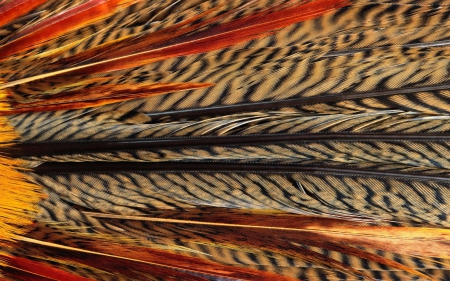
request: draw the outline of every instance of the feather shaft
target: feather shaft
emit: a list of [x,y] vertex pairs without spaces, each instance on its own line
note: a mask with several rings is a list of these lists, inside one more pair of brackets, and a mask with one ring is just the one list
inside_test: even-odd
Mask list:
[[163,172],[173,171],[194,172],[204,172],[231,171],[235,172],[274,173],[295,173],[328,174],[353,175],[370,176],[380,178],[393,178],[417,180],[432,181],[450,181],[450,177],[445,176],[429,175],[400,172],[377,171],[360,169],[338,168],[323,166],[306,166],[282,164],[251,164],[233,163],[229,164],[219,163],[201,163],[163,162],[151,163],[103,162],[73,163],[47,162],[35,168],[34,172],[38,174],[80,173],[92,172],[94,171],[99,173],[111,171],[134,172],[140,171]]
[[354,93],[344,93],[336,95],[330,95],[310,97],[304,97],[293,99],[289,99],[269,101],[264,101],[231,105],[226,105],[206,107],[202,107],[160,112],[154,112],[148,113],[148,116],[156,119],[172,115],[183,117],[212,116],[222,114],[231,114],[235,113],[262,110],[267,109],[308,105],[322,103],[337,102],[347,100],[354,100],[377,97],[385,97],[395,95],[408,94],[433,91],[446,90],[450,88],[450,84],[440,84],[442,85],[423,86],[409,87],[391,90],[383,90]]
[[445,142],[450,140],[450,135],[444,134],[408,134],[386,133],[382,134],[374,133],[317,133],[315,134],[284,134],[262,135],[242,135],[211,137],[199,137],[150,139],[108,140],[101,141],[55,142],[50,146],[45,142],[33,142],[17,144],[8,152],[16,157],[69,154],[74,152],[81,153],[113,151],[134,150],[156,148],[168,148],[192,146],[236,145],[276,143],[299,142],[334,141],[338,142],[359,141],[384,141],[393,142],[410,141],[415,142],[438,141]]

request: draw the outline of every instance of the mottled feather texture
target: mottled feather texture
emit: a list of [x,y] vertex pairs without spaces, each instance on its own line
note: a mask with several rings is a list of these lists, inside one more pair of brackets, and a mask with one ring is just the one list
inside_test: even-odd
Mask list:
[[254,1],[232,0],[81,0],[77,1],[37,0],[0,0],[0,185],[3,191],[0,206],[0,281],[68,280],[73,281],[171,280],[232,281],[238,280],[333,281],[450,280],[450,51],[450,1],[418,0],[272,0]]

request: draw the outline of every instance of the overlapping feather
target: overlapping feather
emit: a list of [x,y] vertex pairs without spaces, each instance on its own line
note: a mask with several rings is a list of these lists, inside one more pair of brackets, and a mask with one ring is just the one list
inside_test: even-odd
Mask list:
[[[34,169],[22,172],[34,193],[36,183],[42,187],[42,200],[25,214],[28,233],[14,233],[15,247],[5,246],[0,253],[2,278],[13,280],[305,280],[449,280],[449,170],[448,58],[448,1],[411,0],[393,1],[358,0],[276,1],[196,1],[106,0],[66,1],[0,1],[0,71],[3,113],[21,137],[14,148],[1,148],[21,165]],[[38,212],[32,225],[28,222],[36,207]]]

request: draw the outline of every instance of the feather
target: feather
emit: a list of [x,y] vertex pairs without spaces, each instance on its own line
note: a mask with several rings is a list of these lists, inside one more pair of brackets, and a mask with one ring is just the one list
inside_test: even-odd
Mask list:
[[340,0],[214,1],[96,0],[74,1],[0,0],[0,179],[3,197],[0,203],[0,280],[290,280],[314,281],[331,280],[450,280],[450,233],[449,204],[450,176],[449,75],[449,1],[415,0]]

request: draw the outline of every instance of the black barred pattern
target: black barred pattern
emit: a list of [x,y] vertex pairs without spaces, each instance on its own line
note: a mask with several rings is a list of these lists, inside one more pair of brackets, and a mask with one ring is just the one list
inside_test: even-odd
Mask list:
[[58,113],[50,113],[22,115],[10,118],[10,123],[24,136],[21,141],[32,142],[51,142],[67,140],[82,140],[87,141],[111,139],[145,139],[152,138],[159,139],[170,138],[203,137],[237,135],[259,135],[321,133],[362,133],[421,134],[438,134],[447,135],[450,130],[450,115],[429,115],[416,112],[404,112],[399,110],[385,111],[380,111],[358,114],[338,114],[313,116],[296,112],[277,111],[269,112],[256,112],[223,116],[198,120],[171,121],[154,123],[144,114],[116,111],[105,113],[90,113],[90,110],[72,112],[63,116]]
[[301,105],[297,108],[312,113],[323,113],[348,114],[358,112],[375,112],[379,110],[399,109],[406,111],[413,111],[422,112],[428,114],[447,114],[450,110],[449,106],[450,98],[450,93],[448,90],[438,91],[421,91],[417,88],[416,93],[406,94],[408,95],[393,92],[387,95],[381,95],[373,97],[348,99],[343,99],[339,101],[332,101],[325,103],[306,105]]
[[[448,82],[447,73],[446,58],[436,59],[434,66],[430,58],[436,54],[425,49],[419,52],[419,59],[415,57],[415,50],[409,54],[403,49],[381,49],[377,52],[361,53],[344,57],[340,56],[324,58],[316,62],[315,56],[325,53],[326,49],[313,44],[313,50],[308,50],[311,45],[306,43],[295,55],[286,57],[284,53],[290,53],[289,49],[278,53],[276,49],[272,53],[260,55],[255,59],[245,56],[240,60],[231,54],[228,56],[234,59],[227,67],[213,68],[217,63],[207,59],[201,60],[189,65],[188,69],[182,68],[178,71],[168,75],[153,68],[147,68],[143,73],[151,73],[150,76],[140,75],[139,80],[148,80],[160,82],[177,81],[185,81],[208,82],[216,83],[214,89],[206,89],[155,97],[145,101],[126,102],[126,106],[109,106],[117,110],[137,110],[146,112],[204,107],[299,98],[298,104],[313,102],[307,98],[322,96],[325,101],[327,96],[339,95],[340,99],[345,99],[346,94],[367,92],[368,97],[374,95],[373,91],[389,90],[407,87],[438,84]],[[259,60],[270,57],[270,64]],[[283,59],[279,61],[270,54],[275,54]],[[429,54],[430,57],[420,58],[421,54]],[[251,80],[247,77],[259,77]],[[426,61],[426,68],[422,67]],[[250,46],[251,51],[255,46]]]
[[[333,272],[323,266],[306,261],[294,256],[286,255],[268,250],[260,250],[253,248],[237,248],[232,245],[222,245],[218,243],[201,243],[190,240],[195,236],[200,237],[200,233],[188,235],[184,227],[168,228],[160,224],[144,224],[129,222],[110,221],[108,222],[136,235],[144,230],[154,237],[153,243],[163,242],[172,245],[180,254],[203,258],[230,265],[269,271],[275,271],[284,275],[305,280],[324,280],[324,273],[330,279],[339,276],[340,280],[361,280],[347,273],[337,271]],[[306,249],[320,253],[327,257],[333,258],[346,265],[350,265],[371,276],[384,278],[378,280],[389,280],[388,277],[397,278],[408,278],[408,280],[419,280],[415,276],[396,270],[389,270],[383,265],[352,256],[348,256],[337,252],[325,250],[298,243],[297,250]],[[440,280],[446,280],[448,270],[441,264],[445,264],[446,260],[438,259],[429,260],[395,255],[381,251],[365,248],[365,251],[409,265],[433,276]],[[72,267],[66,267],[62,265],[66,270],[74,272],[86,277],[95,278],[103,280],[129,280],[116,275],[114,279],[109,274],[90,267],[82,266],[76,270]],[[44,239],[58,243],[60,239],[68,240],[63,234],[59,235],[55,232],[49,233],[44,237],[42,232],[37,229],[30,236],[39,239]],[[82,241],[74,241],[67,243],[73,246],[82,245]],[[160,237],[162,232],[168,237]],[[16,254],[30,254],[17,252]],[[52,263],[51,259],[45,262]],[[178,236],[183,238],[173,239]]]
[[[436,169],[450,169],[450,162],[447,156],[450,152],[450,142],[435,142],[428,140],[412,142],[392,141],[388,142],[378,141],[323,141],[276,144],[211,146],[196,146],[173,148],[140,150],[132,151],[73,154],[69,154],[27,157],[30,161],[63,162],[127,162],[134,161],[157,162],[167,161],[208,162],[228,162],[251,163],[259,162],[272,163],[295,163],[314,164],[326,163],[330,165],[352,165],[356,167],[368,167],[376,170],[380,168],[369,166],[372,165],[386,166],[384,170],[388,170],[391,165],[394,169],[417,168],[418,173],[423,169],[430,169],[430,173]],[[253,141],[257,141],[257,135]]]
[[[145,0],[124,9],[120,9],[113,15],[104,20],[95,22],[74,32],[69,33],[63,37],[57,38],[31,52],[24,53],[15,60],[13,57],[10,61],[1,62],[2,69],[14,70],[14,72],[0,72],[0,77],[7,80],[14,80],[40,74],[60,68],[61,64],[54,64],[55,61],[85,52],[87,50],[109,43],[122,40],[132,40],[176,24],[190,18],[194,15],[205,14],[200,20],[205,21],[220,14],[243,6],[246,2],[241,0],[227,1],[226,5],[215,1],[197,0],[188,2],[173,0],[162,3],[159,1]],[[41,94],[43,90],[49,91],[49,84],[54,87],[54,81],[43,85],[29,85],[17,88],[17,92],[29,94]],[[84,1],[68,1],[73,3],[57,5],[53,2],[49,5],[41,6],[38,11],[42,10],[45,15],[47,11],[56,11],[62,7],[70,8]],[[267,0],[255,3],[239,15],[251,14],[259,9],[273,5],[272,1]],[[40,59],[47,50],[51,55],[52,59]],[[61,51],[55,53],[54,50],[65,46]],[[35,64],[28,62],[31,57]],[[10,28],[17,32],[16,26]],[[227,16],[224,21],[231,20]],[[23,56],[28,60],[23,60]]]
[[[212,87],[163,95],[90,109],[24,114],[8,117],[22,138],[11,155],[23,157],[35,171],[28,173],[30,180],[41,185],[45,195],[35,227],[27,236],[45,241],[83,248],[85,239],[108,239],[131,246],[153,247],[228,265],[273,272],[307,281],[344,280],[362,280],[360,276],[338,266],[349,266],[376,280],[424,280],[415,275],[369,260],[313,245],[282,232],[261,239],[250,230],[234,231],[203,225],[186,225],[115,218],[111,215],[156,217],[170,211],[183,213],[201,208],[220,208],[225,218],[229,209],[290,215],[301,220],[306,216],[336,218],[366,225],[450,228],[449,210],[450,186],[450,100],[449,1],[419,0],[354,0],[350,6],[329,13],[319,18],[291,25],[266,37],[211,52],[173,58],[135,68],[105,74],[44,79],[12,87],[11,97],[20,103],[71,90],[80,90],[98,85],[185,82],[214,83]],[[77,56],[91,49],[122,41],[114,51],[139,42],[143,37],[200,15],[204,15],[191,25],[234,11],[207,25],[206,29],[281,3],[289,5],[302,1],[218,1],[214,0],[164,1],[144,0],[117,11],[111,16],[50,41],[38,48],[0,62],[0,77],[7,82],[79,64]],[[78,275],[101,280],[131,280],[91,266],[64,262],[69,255],[25,244],[15,255],[39,260]],[[443,281],[450,280],[450,263],[444,258],[409,256],[349,244],[348,246],[401,263]],[[31,13],[0,29],[0,42],[5,43],[30,20],[43,20],[52,11],[72,7],[85,1],[49,1]],[[81,61],[88,64],[106,56],[103,51]],[[150,274],[129,271],[144,280],[152,280]],[[335,267],[313,256],[335,260]]]
[[[200,60],[195,56],[197,63],[192,64],[190,59],[176,59],[138,69],[136,73],[142,73],[139,79],[154,79],[160,77],[157,81],[182,81],[190,80],[197,81],[219,82],[214,91],[209,89],[192,91],[186,94],[174,94],[169,97],[163,96],[144,101],[131,102],[117,108],[127,110],[136,109],[147,112],[233,104],[265,100],[282,99],[323,94],[370,90],[385,88],[390,89],[412,85],[420,85],[424,82],[433,84],[444,81],[438,75],[445,75],[445,59],[433,68],[432,60],[427,60],[426,69],[420,70],[422,57],[416,53],[434,53],[429,50],[404,49],[400,47],[363,51],[343,57],[327,57],[317,61],[335,43],[343,49],[362,48],[376,44],[380,46],[409,44],[398,36],[394,37],[398,42],[384,42],[372,33],[384,36],[391,33],[382,29],[383,33],[375,30],[372,26],[360,34],[356,32],[354,39],[346,32],[344,43],[328,36],[336,30],[352,30],[351,24],[378,25],[382,23],[393,29],[397,28],[396,21],[386,16],[386,21],[370,20],[364,17],[383,15],[383,9],[392,11],[392,16],[402,17],[402,12],[416,14],[420,17],[428,18],[436,24],[444,22],[441,17],[446,14],[440,9],[427,6],[415,9],[410,7],[398,5],[397,9],[393,9],[391,5],[369,5],[370,7],[354,5],[336,12],[342,19],[342,25],[330,14],[313,21],[294,26],[278,33],[273,41],[263,40],[246,45],[244,50],[220,51],[218,57],[214,51],[209,60]],[[261,44],[275,42],[271,47],[281,45],[287,50],[279,54],[272,52],[267,62],[277,62],[274,69],[271,65],[260,61],[266,56],[259,56],[258,60],[247,58],[245,49],[255,51],[267,46]],[[425,31],[418,21],[410,21],[420,25],[420,31],[407,32],[409,42],[416,40],[427,42],[447,39],[445,38],[422,38],[419,33],[430,34],[429,30]],[[287,59],[280,55],[289,50],[287,46],[299,46],[298,57],[287,60],[284,68],[282,61],[278,62],[277,57]],[[215,68],[219,62],[210,61],[217,57],[221,58],[224,54],[233,60],[219,63],[228,67]],[[437,36],[439,28],[446,29],[442,26],[438,26],[431,33]],[[320,49],[316,52],[310,53],[309,48]],[[360,43],[361,38],[374,40]],[[170,70],[172,65],[177,65],[177,71]],[[249,77],[259,77],[256,81],[248,80]],[[255,75],[251,73],[253,65],[255,65]],[[403,63],[396,58],[405,58]],[[240,71],[245,64],[245,73]],[[356,16],[364,11],[364,16]],[[246,85],[243,89],[237,85]],[[389,56],[396,59],[389,61]],[[151,76],[144,75],[151,72]],[[435,52],[440,52],[438,47]],[[381,69],[386,69],[381,74]]]
[[[449,181],[435,180],[400,179],[369,176],[329,174],[287,173],[271,174],[262,167],[262,171],[235,173],[237,172],[181,172],[97,174],[79,174],[35,176],[36,182],[53,190],[62,198],[82,207],[95,209],[102,212],[119,214],[135,214],[138,209],[182,209],[188,206],[209,206],[229,208],[276,210],[300,214],[309,213],[336,215],[354,215],[412,222],[448,227],[449,221],[447,214],[449,208],[445,198],[450,198]],[[68,212],[62,210],[58,212],[62,217],[43,217],[58,221],[68,221]],[[127,194],[126,198],[119,194]]]
[[[359,91],[420,85],[425,81],[433,84],[446,81],[445,62],[448,55],[437,47],[435,51],[422,50],[425,56],[414,54],[400,46],[369,52],[358,52],[345,58],[338,56],[321,58],[325,53],[334,49],[350,49],[374,46],[402,45],[412,42],[430,42],[447,39],[445,16],[449,7],[415,6],[387,4],[367,5],[362,2],[315,20],[289,27],[270,38],[260,40],[229,51],[217,51],[209,54],[210,60],[200,60],[194,56],[196,63],[187,65],[179,62],[179,58],[139,68],[118,79],[123,80],[156,81],[162,82],[189,81],[213,82],[217,84],[214,90],[209,89],[192,91],[187,94],[173,94],[169,100],[165,97],[156,97],[147,101],[131,102],[121,109],[127,111],[139,107],[146,111],[157,111],[249,102],[317,95],[327,93],[339,93],[343,91]],[[53,85],[32,83],[15,89],[17,93],[28,94],[50,90]],[[77,46],[80,51],[103,42],[102,36],[96,36]],[[120,17],[124,14],[132,18],[133,13],[119,12],[114,23],[132,24],[133,19],[127,20]],[[17,62],[13,62],[11,66],[5,65],[5,68],[16,70],[15,73],[28,73],[32,76],[32,71],[16,69]],[[411,24],[406,30],[397,27],[404,22],[405,17],[411,18]],[[212,61],[215,56],[222,57],[224,52],[231,60],[218,62]],[[296,45],[300,49],[291,56],[282,56]],[[258,59],[247,58],[245,48],[258,55]],[[338,31],[349,30],[345,35],[336,35],[330,39],[330,35]],[[275,48],[275,52],[264,51],[268,55],[257,52],[267,48]],[[167,5],[172,9],[189,10],[190,7],[180,7]],[[243,77],[259,77],[254,81],[242,80]],[[238,1],[225,8],[237,7],[242,4]],[[425,18],[429,21],[426,29],[422,27]],[[210,8],[206,2],[207,7],[198,9],[201,11]],[[276,49],[281,47],[284,51],[277,53]],[[142,35],[139,29],[132,32]],[[425,69],[421,62],[427,60]],[[118,83],[115,78],[108,83]],[[404,34],[405,40],[396,33]],[[78,53],[76,49],[67,53]],[[385,29],[378,27],[385,24]],[[374,31],[374,26],[381,29]],[[242,88],[236,85],[247,85]],[[380,19],[376,19],[381,15],[385,15]],[[168,24],[172,21],[167,19]]]

